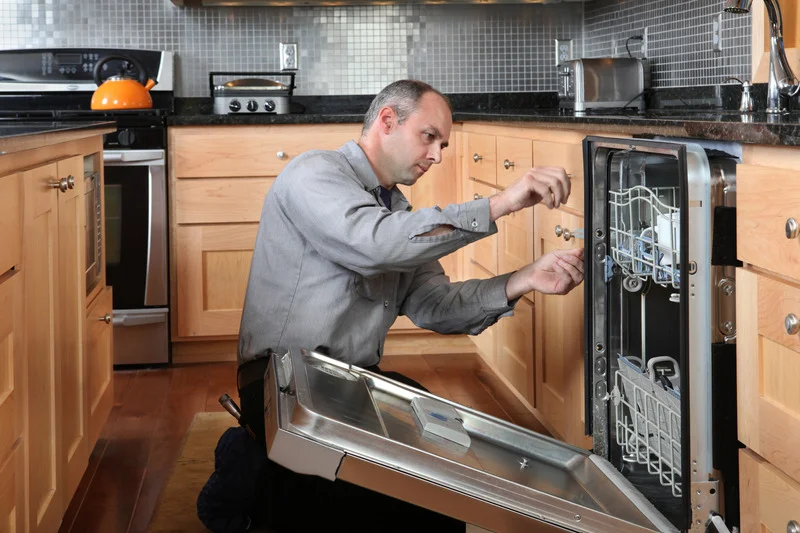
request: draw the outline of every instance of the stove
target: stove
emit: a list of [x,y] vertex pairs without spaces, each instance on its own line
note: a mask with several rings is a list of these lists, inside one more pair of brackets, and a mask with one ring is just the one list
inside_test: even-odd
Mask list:
[[[169,363],[168,255],[167,194],[167,140],[166,117],[174,111],[174,60],[172,52],[99,48],[0,50],[0,122],[64,122],[115,121],[117,130],[104,136],[103,172],[84,177],[103,187],[93,201],[98,205],[103,197],[105,211],[87,208],[88,212],[104,212],[105,218],[98,225],[98,239],[105,243],[105,257],[95,259],[106,271],[106,284],[113,287],[114,365]],[[149,109],[114,110],[91,110],[91,99],[95,90],[94,69],[105,57],[122,55],[137,60],[157,84],[151,91],[153,107]],[[129,61],[110,59],[100,66],[105,71],[127,68]]]

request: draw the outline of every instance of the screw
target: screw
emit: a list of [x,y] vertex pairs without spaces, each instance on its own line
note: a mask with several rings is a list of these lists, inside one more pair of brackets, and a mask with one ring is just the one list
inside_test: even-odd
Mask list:
[[579,522],[580,522],[582,518],[581,515],[577,514],[575,516],[575,520]]

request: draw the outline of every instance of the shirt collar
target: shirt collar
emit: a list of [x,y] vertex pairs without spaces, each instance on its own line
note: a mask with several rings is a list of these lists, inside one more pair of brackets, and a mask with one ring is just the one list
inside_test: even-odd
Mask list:
[[[356,176],[363,185],[366,191],[372,192],[377,198],[379,193],[378,190],[380,184],[376,175],[366,155],[363,150],[355,141],[351,140],[340,148],[339,152],[343,154],[355,172]],[[392,187],[392,211],[403,210],[412,210],[409,202],[397,187]]]

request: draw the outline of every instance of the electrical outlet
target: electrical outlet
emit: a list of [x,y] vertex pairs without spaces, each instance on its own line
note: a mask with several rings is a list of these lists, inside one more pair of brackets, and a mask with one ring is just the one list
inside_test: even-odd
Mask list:
[[648,53],[648,27],[644,27],[642,33],[642,37],[641,54],[642,58],[646,58]]
[[718,13],[712,16],[712,50],[717,53],[722,52],[722,13]]
[[573,45],[571,39],[555,39],[555,65],[557,66],[573,58]]
[[299,67],[299,61],[297,47],[297,43],[280,43],[280,70],[297,70]]

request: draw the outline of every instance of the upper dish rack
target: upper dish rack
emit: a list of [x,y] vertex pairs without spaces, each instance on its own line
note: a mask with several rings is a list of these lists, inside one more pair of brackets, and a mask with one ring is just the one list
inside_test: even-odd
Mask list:
[[680,286],[680,213],[678,203],[678,187],[647,187],[638,185],[618,191],[609,190],[610,220],[610,240],[613,260],[622,270],[625,275],[645,281],[649,279],[665,287],[670,285],[677,290]]

